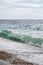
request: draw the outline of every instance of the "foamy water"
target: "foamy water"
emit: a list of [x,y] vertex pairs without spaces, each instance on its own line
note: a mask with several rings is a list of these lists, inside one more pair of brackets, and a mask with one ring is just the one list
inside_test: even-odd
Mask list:
[[[43,54],[39,54],[39,52],[43,52],[43,48],[41,48],[29,45],[30,44],[25,44],[17,42],[15,42],[2,38],[0,38],[0,51],[4,51],[12,53],[16,54],[14,53],[18,54],[18,57],[26,61],[34,63],[38,63],[39,65],[43,65]],[[32,53],[33,52],[38,52],[38,54]]]
[[32,36],[34,38],[42,38],[43,40],[43,31],[38,31],[34,30],[36,31],[26,30],[9,30],[11,31],[15,34],[24,35]]
[[0,65],[11,65],[11,64],[5,61],[1,60],[0,61]]
[[0,20],[0,31],[7,30],[9,30],[13,32],[14,34],[27,35],[31,36],[35,38],[43,38],[43,21],[41,20]]
[[[26,44],[13,41],[2,38],[0,38],[0,51],[4,51],[12,53],[16,54],[14,53],[18,54],[18,57],[26,61],[27,61],[39,64],[39,65],[43,65],[43,44],[42,42],[42,47],[40,48],[41,47],[37,47],[33,45],[33,46],[29,44]],[[43,21],[41,20],[25,20],[27,21],[23,20],[0,20],[0,32],[4,30],[8,30],[13,32],[12,33],[21,35],[25,35],[32,36],[34,38],[43,38]],[[34,52],[34,53],[33,54],[33,52]],[[38,52],[38,53],[37,54],[37,52]],[[40,52],[40,53],[39,54],[39,52]]]

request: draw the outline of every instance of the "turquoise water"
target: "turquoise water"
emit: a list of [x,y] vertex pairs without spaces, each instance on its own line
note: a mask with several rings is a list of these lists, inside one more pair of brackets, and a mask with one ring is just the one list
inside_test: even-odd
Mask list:
[[14,41],[26,43],[30,43],[28,42],[35,44],[40,44],[40,46],[43,42],[43,20],[0,20],[0,37],[6,38]]
[[26,43],[28,44],[30,42],[34,44],[39,44],[40,46],[43,42],[43,39],[39,38],[32,38],[31,36],[23,35],[15,34],[10,31],[6,30],[2,30],[4,31],[0,32],[0,37],[8,39],[19,42]]
[[[43,65],[43,62],[42,61],[43,61],[43,54],[41,54],[41,52],[43,52],[43,21],[40,21],[38,20],[36,21],[34,20],[34,23],[32,19],[31,21],[29,20],[27,21],[27,20],[23,20],[23,21],[22,20],[11,20],[9,21],[9,20],[2,20],[2,21],[0,21],[0,36],[1,38],[0,38],[0,49],[1,51],[6,51],[11,53],[14,53],[14,54],[16,53],[19,54],[19,56],[22,59],[26,61],[32,61],[33,63],[36,63],[40,65]],[[36,52],[35,54],[30,52]],[[19,43],[19,42],[22,42],[22,43]],[[38,52],[38,54],[36,54]],[[7,39],[9,39],[7,40]],[[15,42],[15,41],[17,41]],[[29,45],[29,44],[31,44]],[[5,38],[5,39],[4,39]],[[12,40],[12,41],[11,40]],[[40,52],[40,53],[39,53]]]

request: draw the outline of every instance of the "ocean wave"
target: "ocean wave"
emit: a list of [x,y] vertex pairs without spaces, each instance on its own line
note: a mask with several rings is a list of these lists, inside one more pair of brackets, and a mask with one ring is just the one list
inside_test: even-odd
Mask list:
[[2,30],[4,31],[0,32],[0,37],[8,39],[15,41],[24,43],[28,43],[31,42],[31,44],[36,44],[34,45],[38,44],[41,45],[43,43],[43,39],[41,38],[32,38],[32,36],[25,35],[15,34],[13,32],[6,30]]
[[4,31],[0,32],[0,37],[9,39],[14,41],[21,42],[25,42],[21,40],[19,35],[15,35],[10,31],[6,30],[2,30]]

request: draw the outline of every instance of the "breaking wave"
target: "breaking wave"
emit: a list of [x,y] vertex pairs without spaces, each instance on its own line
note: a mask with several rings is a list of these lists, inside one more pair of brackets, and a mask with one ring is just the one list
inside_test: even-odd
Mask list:
[[36,46],[36,44],[41,45],[43,43],[43,39],[41,38],[32,38],[32,36],[23,35],[15,34],[13,32],[6,30],[4,30],[0,32],[0,37],[4,38],[15,41],[24,43],[28,43],[31,42],[31,44],[35,44]]

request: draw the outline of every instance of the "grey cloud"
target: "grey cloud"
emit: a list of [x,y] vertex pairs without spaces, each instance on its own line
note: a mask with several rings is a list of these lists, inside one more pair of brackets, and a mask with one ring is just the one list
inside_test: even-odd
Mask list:
[[[1,0],[0,3],[0,7],[4,7],[3,6],[10,8],[43,8],[43,4],[42,3],[38,3],[39,2],[41,2],[39,1],[43,2],[42,0],[17,0],[17,2],[13,3],[9,3],[4,0]],[[37,3],[35,3],[36,1]]]
[[19,4],[10,5],[14,8],[15,7],[26,8],[43,8],[43,4],[39,4],[29,3],[17,3]]
[[[16,2],[11,2],[14,0],[0,0],[0,18],[15,18],[13,17],[20,18],[43,18],[43,0],[16,0]],[[30,13],[28,12],[31,11]],[[24,12],[26,13],[23,13]],[[19,14],[18,15],[18,13],[19,13]]]
[[43,3],[43,0],[18,0],[21,2],[32,3]]

